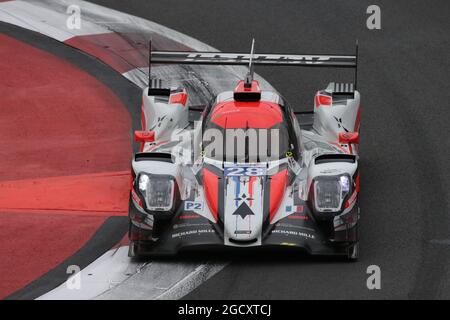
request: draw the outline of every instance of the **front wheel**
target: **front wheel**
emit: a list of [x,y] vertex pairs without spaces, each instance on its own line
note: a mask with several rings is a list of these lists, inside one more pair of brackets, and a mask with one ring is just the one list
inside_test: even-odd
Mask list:
[[129,247],[128,256],[137,258],[142,257],[145,253],[146,249],[155,243],[152,237],[152,230],[148,230],[140,228],[133,223],[130,218],[129,223],[129,234],[128,232],[129,240]]

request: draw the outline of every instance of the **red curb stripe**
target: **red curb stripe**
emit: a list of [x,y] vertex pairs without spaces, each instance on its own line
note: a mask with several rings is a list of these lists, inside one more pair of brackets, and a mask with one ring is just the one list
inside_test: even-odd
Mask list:
[[57,57],[11,38],[0,34],[0,107],[0,180],[16,180],[99,172],[128,170],[131,151],[131,140],[129,136],[131,121],[129,112],[111,90],[90,75],[78,69],[73,65]]
[[130,175],[127,171],[110,174],[90,174],[74,176],[67,176],[50,178],[0,182],[0,211],[17,210],[27,211],[34,210],[63,211],[78,211],[80,214],[96,212],[102,212],[105,216],[118,215],[126,215],[128,207],[129,183]]
[[2,226],[2,231],[0,235],[0,251],[2,258],[0,262],[0,272],[2,280],[0,284],[0,299],[23,287],[28,283],[44,274],[52,268],[58,265],[81,248],[103,223],[106,217],[64,216],[50,214],[37,216],[33,213],[2,213],[0,217]]

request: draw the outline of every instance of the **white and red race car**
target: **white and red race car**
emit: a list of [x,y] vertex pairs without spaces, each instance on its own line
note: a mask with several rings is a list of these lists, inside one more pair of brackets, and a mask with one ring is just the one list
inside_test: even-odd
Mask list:
[[296,113],[278,93],[261,90],[257,81],[253,79],[253,65],[329,67],[357,68],[357,53],[352,55],[293,55],[253,54],[253,45],[251,54],[204,52],[185,52],[153,51],[150,55],[152,64],[190,64],[249,65],[249,71],[245,79],[230,85],[230,91],[223,92],[201,110],[189,108],[189,92],[182,88],[163,88],[161,80],[152,79],[152,85],[143,92],[142,115],[142,131],[135,131],[135,138],[140,144],[140,151],[134,155],[132,162],[132,181],[129,212],[130,224],[130,256],[175,254],[180,251],[211,249],[225,249],[242,250],[282,247],[319,255],[341,255],[356,261],[359,253],[358,231],[359,209],[358,203],[359,183],[358,156],[359,144],[360,95],[352,83],[332,83],[316,93],[313,111]]

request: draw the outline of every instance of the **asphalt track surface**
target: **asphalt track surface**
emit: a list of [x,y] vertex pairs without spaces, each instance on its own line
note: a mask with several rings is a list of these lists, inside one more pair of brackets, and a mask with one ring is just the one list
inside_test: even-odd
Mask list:
[[[449,202],[450,176],[448,126],[449,77],[448,72],[450,65],[448,56],[450,23],[448,16],[450,5],[449,1],[277,1],[273,0],[241,1],[176,0],[148,1],[94,0],[93,2],[154,21],[189,35],[222,51],[249,51],[251,37],[256,38],[256,52],[309,53],[352,53],[355,39],[359,39],[360,47],[359,89],[362,95],[361,142],[361,259],[356,263],[282,255],[242,257],[228,256],[232,261],[226,268],[185,297],[193,299],[322,299],[450,298],[450,239]],[[316,89],[325,87],[328,82],[350,80],[351,74],[327,70],[258,68],[257,72],[267,79],[299,110],[310,110]],[[374,3],[381,7],[382,30],[367,30],[366,25],[366,8]],[[381,290],[368,290],[366,286],[366,270],[369,265],[378,265],[381,269]]]

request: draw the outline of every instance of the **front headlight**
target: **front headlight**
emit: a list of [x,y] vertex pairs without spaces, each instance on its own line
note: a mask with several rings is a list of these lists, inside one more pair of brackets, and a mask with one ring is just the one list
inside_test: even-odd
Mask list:
[[345,199],[350,191],[350,177],[347,175],[342,175],[338,176],[325,176],[317,177],[314,181],[314,204],[315,208],[318,212],[325,213],[329,212],[334,213],[341,211],[342,205]]
[[148,211],[171,211],[173,207],[174,198],[175,186],[174,180],[164,176],[152,175],[141,173],[139,177],[138,182],[139,191],[145,200],[146,206]]

